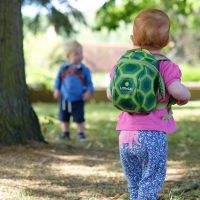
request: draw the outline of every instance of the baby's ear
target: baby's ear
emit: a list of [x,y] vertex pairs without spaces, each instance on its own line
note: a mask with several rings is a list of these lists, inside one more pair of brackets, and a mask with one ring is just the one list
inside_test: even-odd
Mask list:
[[131,39],[133,46],[135,44],[134,40],[134,36],[132,35],[130,35],[130,39]]
[[132,41],[133,41],[134,38],[133,35],[130,35],[131,42]]
[[174,40],[170,37],[169,36],[167,45],[171,48],[172,48],[176,45],[175,44]]

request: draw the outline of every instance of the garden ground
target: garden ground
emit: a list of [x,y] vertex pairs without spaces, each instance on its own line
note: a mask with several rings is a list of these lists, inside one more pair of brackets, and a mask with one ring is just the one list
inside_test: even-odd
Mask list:
[[[56,104],[50,104],[36,103],[34,107],[39,117],[43,133],[49,144],[42,144],[34,143],[30,144],[5,147],[0,147],[0,199],[5,200],[87,200],[128,199],[126,184],[120,165],[118,153],[117,134],[114,129],[118,111],[109,104],[93,104],[91,103],[86,105],[86,124],[87,134],[89,141],[85,143],[80,143],[75,137],[76,127],[74,123],[71,127],[72,139],[70,142],[60,143],[56,140],[59,134],[59,123],[56,118],[57,108]],[[200,199],[200,142],[199,138],[200,110],[200,102],[191,102],[186,106],[174,108],[174,116],[176,119],[178,128],[177,133],[168,137],[169,145],[167,178],[160,196],[160,200],[196,200]]]

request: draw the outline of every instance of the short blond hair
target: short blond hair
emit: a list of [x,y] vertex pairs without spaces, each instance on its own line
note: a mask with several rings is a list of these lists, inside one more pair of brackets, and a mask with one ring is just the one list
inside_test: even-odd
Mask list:
[[170,22],[168,15],[164,12],[158,9],[144,9],[137,15],[133,23],[133,38],[134,44],[143,48],[147,48],[161,49],[167,45],[169,40]]
[[64,46],[64,50],[67,60],[69,57],[70,53],[71,53],[77,50],[77,48],[82,48],[82,45],[78,42],[74,40],[69,41],[65,42]]

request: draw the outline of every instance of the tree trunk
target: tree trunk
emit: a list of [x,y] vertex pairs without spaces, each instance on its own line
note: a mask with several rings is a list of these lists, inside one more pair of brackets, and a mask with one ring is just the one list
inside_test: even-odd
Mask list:
[[37,141],[44,142],[44,139],[41,133],[40,126],[36,115],[31,105],[28,90],[25,79],[23,47],[23,34],[22,27],[23,27],[21,11],[21,0],[1,0],[0,3],[0,144],[13,144],[26,143],[32,140]]

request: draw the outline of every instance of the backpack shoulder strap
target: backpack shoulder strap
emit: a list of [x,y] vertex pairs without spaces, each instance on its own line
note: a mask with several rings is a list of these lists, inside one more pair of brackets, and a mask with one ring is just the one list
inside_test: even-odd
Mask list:
[[67,74],[67,69],[68,71],[69,65],[68,64],[64,64],[63,67],[61,74],[61,80],[63,81],[65,78]]
[[61,75],[61,80],[63,81],[65,79],[68,74],[73,75],[77,75],[78,77],[81,81],[84,86],[86,85],[86,81],[84,77],[83,70],[84,65],[82,64],[80,64],[80,67],[76,69],[72,70],[68,70],[69,66],[68,64],[67,64],[63,66],[63,69]]
[[85,66],[85,65],[81,63],[79,68],[77,69],[77,73],[76,73],[79,78],[84,86],[86,86],[86,80],[84,76],[83,69]]
[[[165,102],[165,86],[164,81],[160,73],[160,71],[158,74],[158,80],[159,92],[162,97],[162,98]],[[168,58],[163,55],[157,54],[153,54],[153,55],[157,62],[157,66],[156,66],[158,70],[159,72],[159,65],[159,61],[165,61],[169,60]]]
[[[172,112],[172,105],[174,105],[176,101],[175,100],[171,95],[169,101],[170,102],[158,103],[157,108],[158,109],[167,108],[168,112],[168,113],[163,116],[162,119],[162,120],[166,120],[170,118],[171,117],[173,113]],[[157,61],[157,62],[162,61],[170,61],[170,59],[165,56],[161,55],[157,55],[159,54],[155,55],[154,55]],[[162,79],[160,73],[159,75],[159,82],[163,82],[159,84],[161,84],[162,85],[163,83],[163,86],[160,87],[163,88],[164,86],[164,83]],[[162,91],[162,88],[160,92],[162,97],[162,94],[163,96],[164,91]]]
[[162,61],[170,61],[170,59],[163,55],[157,54],[153,54],[155,58],[157,61],[157,62]]

